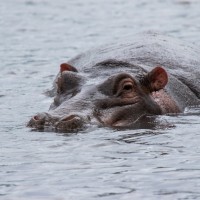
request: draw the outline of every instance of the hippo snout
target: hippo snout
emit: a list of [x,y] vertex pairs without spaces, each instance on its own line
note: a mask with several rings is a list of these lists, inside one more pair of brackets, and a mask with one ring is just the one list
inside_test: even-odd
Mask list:
[[87,120],[83,117],[74,114],[62,117],[56,117],[51,115],[47,113],[39,113],[31,118],[27,125],[29,127],[39,130],[47,130],[51,129],[60,132],[72,132],[80,130],[85,126]]
[[86,122],[86,121],[83,117],[76,115],[71,115],[66,117],[66,116],[62,118],[57,122],[56,121],[55,128],[59,131],[69,131],[71,132],[79,130],[83,128]]
[[43,129],[44,127],[44,125],[48,117],[48,114],[46,113],[40,113],[36,115],[31,118],[27,125],[29,127],[39,129]]

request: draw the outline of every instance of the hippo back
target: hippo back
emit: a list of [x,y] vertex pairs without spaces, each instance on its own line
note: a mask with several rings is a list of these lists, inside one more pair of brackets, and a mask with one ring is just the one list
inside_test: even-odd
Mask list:
[[145,34],[136,35],[132,38],[126,38],[126,42],[115,44],[115,43],[105,46],[105,45],[93,50],[88,51],[80,55],[69,61],[69,63],[77,67],[80,71],[85,72],[86,76],[95,77],[103,73],[104,72],[99,72],[99,63],[105,62],[107,60],[114,60],[121,61],[132,64],[137,68],[138,67],[143,69],[149,72],[155,65],[162,65],[168,72],[171,75],[187,87],[200,99],[200,68],[199,70],[200,62],[200,48],[199,48],[192,44],[186,44],[181,41],[172,38],[167,36],[154,33],[143,33]]

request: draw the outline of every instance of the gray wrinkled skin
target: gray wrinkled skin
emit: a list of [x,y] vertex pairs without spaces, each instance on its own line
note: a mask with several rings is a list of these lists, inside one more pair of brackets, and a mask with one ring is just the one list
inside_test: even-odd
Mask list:
[[[51,105],[48,113],[42,113],[35,116],[29,121],[28,126],[38,129],[49,128],[56,131],[61,131],[68,132],[81,130],[87,124],[95,124],[114,127],[127,127],[140,128],[148,127],[148,115],[157,115],[171,113],[183,112],[186,106],[200,105],[200,50],[192,45],[185,44],[178,40],[154,33],[146,33],[141,36],[136,35],[121,44],[113,44],[92,50],[80,55],[67,62],[78,69],[78,73],[74,72],[65,72],[58,75],[54,83],[54,87],[50,93],[54,97],[54,101]],[[150,72],[156,65],[161,65],[167,72],[169,77],[169,81],[165,89],[148,95],[144,94],[140,87],[138,90],[139,97],[131,99],[130,101],[122,101],[115,97],[112,93],[115,81],[121,73],[131,77],[139,84],[139,77]],[[56,84],[60,78],[62,85],[61,90]]]

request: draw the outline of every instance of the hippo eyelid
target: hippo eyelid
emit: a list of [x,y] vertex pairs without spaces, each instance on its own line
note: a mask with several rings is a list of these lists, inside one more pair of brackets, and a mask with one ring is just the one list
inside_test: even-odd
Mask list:
[[132,82],[125,82],[122,87],[122,89],[128,91],[132,90],[134,86],[133,86]]
[[122,89],[128,89],[129,87],[129,89],[134,87],[134,85],[135,85],[133,80],[130,78],[124,78],[126,79],[121,80],[119,84],[118,83],[118,87],[120,87]]
[[127,81],[131,82],[136,85],[136,83],[132,77],[133,76],[131,76],[128,74],[124,73],[119,75],[115,78],[113,90],[113,94],[116,94],[119,89],[120,85],[122,85],[124,81],[127,82],[126,80],[129,80]]
[[136,89],[137,85],[133,78],[132,77],[129,77],[122,79],[118,84],[116,88],[116,90],[115,95],[119,96],[123,93],[128,93],[134,91]]

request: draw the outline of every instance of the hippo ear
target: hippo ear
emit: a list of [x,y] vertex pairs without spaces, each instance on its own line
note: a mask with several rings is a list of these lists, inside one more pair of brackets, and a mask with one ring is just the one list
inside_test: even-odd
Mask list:
[[60,66],[60,70],[61,74],[63,71],[67,71],[78,72],[78,70],[74,67],[66,63],[62,63]]
[[148,77],[150,84],[150,88],[151,92],[153,91],[157,91],[164,88],[168,82],[168,76],[166,71],[160,66],[156,67],[152,70],[152,71],[148,73]]

